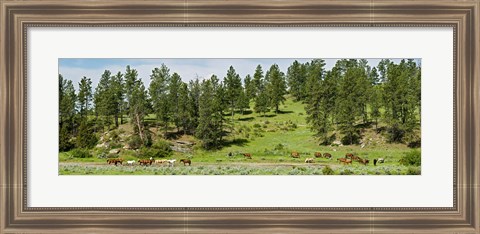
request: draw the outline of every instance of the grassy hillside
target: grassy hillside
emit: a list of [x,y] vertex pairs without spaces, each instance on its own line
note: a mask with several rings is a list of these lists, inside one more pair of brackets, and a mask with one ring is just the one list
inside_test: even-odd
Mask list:
[[[276,114],[270,111],[265,117],[247,110],[244,114],[238,113],[234,116],[233,126],[229,125],[226,130],[230,132],[224,139],[225,143],[222,149],[207,151],[201,148],[199,143],[193,136],[176,134],[172,126],[171,133],[176,136],[168,140],[173,144],[178,141],[191,142],[195,143],[190,152],[174,152],[170,159],[190,158],[194,167],[180,167],[170,168],[162,166],[149,168],[139,167],[121,169],[125,167],[114,167],[95,169],[82,167],[82,163],[90,163],[90,165],[106,165],[104,157],[99,157],[100,152],[106,151],[98,148],[92,149],[93,158],[73,158],[70,152],[59,153],[60,162],[75,163],[60,168],[60,174],[286,174],[308,174],[325,174],[322,170],[327,165],[333,169],[335,174],[418,174],[420,169],[401,166],[398,162],[405,153],[413,150],[402,144],[387,144],[381,130],[378,134],[373,124],[362,133],[361,144],[346,146],[340,144],[338,140],[342,137],[340,133],[335,133],[337,141],[328,146],[320,145],[306,123],[304,104],[295,101],[288,97],[286,102],[280,106],[281,113]],[[336,158],[343,158],[346,153],[351,153],[370,160],[370,164],[366,166],[356,162],[348,166],[344,166],[338,162]],[[144,156],[134,150],[121,149],[118,157],[128,160],[135,160]],[[305,158],[314,158],[314,152],[330,153],[333,157],[332,159],[316,158],[315,163],[308,165],[304,163]],[[124,124],[119,127],[119,137],[132,135],[132,129],[130,124]],[[385,158],[385,163],[374,167],[372,161],[376,158]],[[151,126],[154,142],[161,134],[157,134],[157,129]],[[123,142],[109,146],[106,150],[123,147]],[[297,159],[290,156],[292,151],[299,152],[301,157]],[[252,159],[245,159],[241,153],[248,153],[252,154]],[[147,121],[153,120],[155,116],[149,115]],[[263,169],[257,166],[264,165]],[[381,122],[378,127],[383,127]]]

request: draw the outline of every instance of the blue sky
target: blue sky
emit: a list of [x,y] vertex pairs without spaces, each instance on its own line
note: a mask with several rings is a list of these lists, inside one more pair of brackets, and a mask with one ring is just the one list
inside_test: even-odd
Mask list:
[[[82,77],[85,76],[92,79],[92,86],[95,88],[101,76],[105,70],[110,70],[114,75],[119,71],[124,73],[127,64],[138,71],[139,76],[148,88],[150,82],[150,77],[151,71],[156,67],[160,67],[163,62],[170,70],[171,74],[177,72],[185,83],[198,77],[202,79],[207,78],[214,74],[221,79],[226,76],[226,72],[231,64],[243,79],[247,74],[253,75],[257,65],[260,64],[265,72],[273,64],[278,64],[280,69],[285,73],[295,59],[302,63],[312,60],[312,58],[273,58],[236,59],[188,58],[182,58],[176,59],[172,58],[166,59],[139,59],[135,58],[129,59],[123,58],[119,59],[105,58],[59,58],[59,73],[65,78],[73,81],[76,89],[78,89],[78,84]],[[334,65],[338,59],[325,59],[326,63],[326,69],[330,70]],[[381,59],[368,59],[370,67],[376,66]],[[393,59],[397,63],[402,59]],[[421,59],[416,59],[417,64]]]

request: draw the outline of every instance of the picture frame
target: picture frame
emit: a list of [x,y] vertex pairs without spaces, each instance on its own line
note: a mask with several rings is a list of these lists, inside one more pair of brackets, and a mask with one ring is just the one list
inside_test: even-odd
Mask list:
[[[476,0],[457,1],[453,0],[439,1],[430,0],[414,1],[310,1],[306,0],[285,2],[264,0],[256,1],[137,1],[25,1],[1,0],[0,91],[1,100],[0,123],[0,169],[1,173],[0,214],[0,233],[40,232],[44,233],[63,232],[71,233],[124,231],[128,232],[155,233],[161,230],[168,233],[187,232],[227,232],[231,233],[272,232],[314,233],[363,232],[390,233],[394,232],[443,233],[480,233],[480,185],[480,127],[479,123],[480,107],[480,54],[479,31],[480,2]],[[454,204],[453,208],[433,207],[353,207],[349,208],[339,207],[324,208],[314,207],[162,207],[27,207],[27,124],[27,39],[26,30],[30,27],[248,27],[452,27],[454,31],[454,101],[454,135],[456,139],[454,146]]]

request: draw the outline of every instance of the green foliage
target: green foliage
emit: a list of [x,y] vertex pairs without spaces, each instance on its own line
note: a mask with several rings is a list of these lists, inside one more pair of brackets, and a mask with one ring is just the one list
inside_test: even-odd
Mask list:
[[153,149],[157,150],[157,155],[160,155],[156,157],[166,157],[171,156],[173,152],[170,146],[171,146],[170,143],[162,139],[158,139],[152,146]]
[[407,171],[406,172],[407,175],[420,175],[421,173],[421,168],[419,167],[408,167]]
[[85,120],[83,121],[82,121],[79,127],[78,134],[76,140],[76,147],[79,148],[92,148],[97,144],[98,140],[98,139],[94,132],[93,125]]
[[421,151],[417,150],[413,150],[411,151],[403,154],[405,155],[400,159],[400,163],[403,165],[408,166],[420,166],[421,164]]
[[216,79],[209,79],[203,81],[201,87],[201,93],[199,103],[199,107],[200,113],[198,126],[196,130],[196,137],[200,139],[204,148],[206,149],[219,148],[222,140],[223,126],[223,117],[221,101],[218,96],[215,95],[214,88],[212,81],[215,83]]
[[92,156],[92,155],[87,149],[77,148],[70,151],[71,156],[75,158],[91,158]]
[[166,151],[156,148],[141,147],[138,152],[137,154],[139,158],[145,158],[147,159],[151,157],[154,158],[160,158],[169,157],[171,154],[171,149],[170,151]]
[[290,94],[295,97],[296,101],[304,100],[306,97],[307,92],[306,91],[307,70],[307,66],[298,62],[296,59],[288,69],[287,72],[287,78],[289,89]]
[[62,152],[71,150],[74,146],[74,145],[71,141],[70,134],[68,129],[66,125],[64,125],[60,128],[59,137],[59,151]]
[[141,138],[137,135],[133,135],[135,136],[132,136],[128,142],[128,144],[132,149],[136,149],[140,148],[143,144]]
[[285,99],[285,95],[287,91],[286,81],[285,80],[285,76],[283,72],[281,72],[277,64],[273,64],[267,73],[266,78],[267,82],[265,91],[267,92],[270,107],[275,108],[275,112],[278,113],[279,111],[279,105],[284,103]]
[[408,63],[403,60],[399,64],[395,64],[392,62],[385,62],[386,69],[384,73],[383,93],[385,110],[385,120],[388,125],[388,138],[390,142],[403,142],[405,136],[414,131],[417,125],[416,112],[420,107],[420,70],[412,60],[408,60]]
[[84,76],[79,83],[78,104],[79,108],[79,112],[82,117],[86,117],[87,113],[88,113],[89,107],[92,97],[92,86],[91,88],[92,83],[91,79]]
[[325,175],[334,175],[334,170],[329,166],[325,166],[322,170],[322,174]]

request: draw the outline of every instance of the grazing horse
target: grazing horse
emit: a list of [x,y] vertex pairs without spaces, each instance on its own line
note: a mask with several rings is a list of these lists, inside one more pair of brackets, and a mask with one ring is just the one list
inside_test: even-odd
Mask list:
[[359,159],[358,162],[361,163],[366,166],[369,162],[369,160],[367,159]]
[[244,158],[252,159],[252,158],[250,153],[243,153]]
[[292,157],[295,158],[300,158],[300,156],[298,152],[297,151],[293,151],[291,154]]
[[385,159],[384,161],[384,158],[378,158],[377,162],[378,160],[378,163],[384,163]]
[[154,163],[157,164],[162,164],[168,161],[166,160],[155,160]]
[[323,156],[324,157],[330,159],[332,158],[332,155],[328,153],[324,153]]
[[352,162],[352,160],[351,159],[339,158],[337,160],[346,165],[347,164],[351,164]]
[[135,160],[129,160],[128,162],[127,160],[127,165],[133,165],[135,162]]
[[181,159],[180,162],[182,162],[184,165],[185,167],[187,163],[190,167],[191,163],[191,160],[187,159]]
[[354,155],[353,155],[351,159],[356,161],[360,161],[363,159],[358,156]]
[[322,156],[321,152],[315,152],[314,155],[316,158],[321,158]]
[[312,158],[306,158],[305,161],[305,163],[314,163],[314,159]]
[[377,159],[374,159],[373,162],[373,163],[375,167],[377,163]]
[[351,153],[347,153],[345,156],[346,159],[350,158],[351,160],[353,158],[353,154]]
[[120,158],[114,158],[110,159],[107,159],[107,163],[110,164],[115,164],[116,167],[119,162],[121,165],[124,160]]
[[167,160],[168,163],[170,167],[173,167],[175,162],[176,162],[176,159],[172,159],[174,160]]
[[138,161],[140,165],[146,165],[144,166],[150,165],[155,161],[152,159],[142,159],[138,160]]

